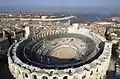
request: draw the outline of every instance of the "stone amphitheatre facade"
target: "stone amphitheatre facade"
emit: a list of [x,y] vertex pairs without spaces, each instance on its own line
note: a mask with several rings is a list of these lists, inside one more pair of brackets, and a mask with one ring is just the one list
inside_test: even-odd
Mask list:
[[93,32],[87,29],[77,28],[79,26],[75,25],[73,26],[67,27],[69,28],[59,30],[59,29],[49,31],[45,31],[38,34],[34,36],[30,36],[27,38],[25,38],[18,42],[13,44],[10,48],[8,52],[8,58],[9,68],[14,78],[19,79],[103,79],[109,66],[110,58],[111,54],[111,50],[112,44],[105,41],[105,39],[98,34],[96,34]]

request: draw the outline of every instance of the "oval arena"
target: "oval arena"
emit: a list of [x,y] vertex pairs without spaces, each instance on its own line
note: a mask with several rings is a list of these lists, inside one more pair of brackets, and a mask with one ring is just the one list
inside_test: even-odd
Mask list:
[[36,35],[37,36],[30,36],[27,38],[22,39],[20,42],[15,43],[10,47],[8,57],[9,64],[9,68],[11,72],[16,79],[103,79],[104,75],[105,75],[108,68],[109,63],[111,54],[111,48],[112,44],[107,42],[106,42],[102,45],[101,45],[103,41],[102,37],[98,35],[93,32],[89,31],[85,32],[86,34],[83,33],[78,29],[75,31],[70,32],[71,29],[75,30],[74,27],[68,27],[70,28],[59,30],[45,31]]

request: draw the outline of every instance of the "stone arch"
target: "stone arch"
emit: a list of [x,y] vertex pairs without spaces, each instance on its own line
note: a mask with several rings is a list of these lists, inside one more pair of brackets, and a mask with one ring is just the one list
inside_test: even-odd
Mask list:
[[97,67],[96,72],[99,72],[99,69]]
[[38,37],[40,38],[41,36],[39,33]]
[[93,75],[93,71],[91,71],[90,74],[90,76]]
[[24,72],[22,72],[23,76],[23,79],[29,79],[29,77],[28,73]]
[[46,36],[49,36],[47,34],[47,30],[45,33]]
[[31,78],[32,79],[41,79],[40,76],[41,74],[34,72],[30,74]]
[[9,62],[8,66],[9,64],[9,69],[12,70],[12,65],[10,61],[7,62]]
[[15,68],[16,73],[20,75],[21,75],[21,73],[19,69],[20,68]]
[[63,79],[68,79],[68,76],[64,76]]
[[83,74],[82,79],[85,79],[86,77],[86,75],[84,75]]
[[15,69],[14,65],[11,65],[12,72],[13,71],[15,71]]
[[12,31],[14,36],[15,38],[16,36],[16,35],[15,31]]
[[37,35],[37,40],[39,37],[39,35]]
[[18,73],[21,74],[20,70],[18,68]]
[[[101,66],[103,65],[99,65],[97,66],[98,72],[95,73],[99,74],[98,79],[100,79],[101,74],[102,76],[102,71],[105,69]],[[97,71],[97,70],[96,69],[96,71]]]
[[23,76],[22,72],[21,72],[19,67],[17,66],[16,65],[14,73],[14,77],[17,79],[19,79]]
[[32,77],[32,79],[38,79],[37,75],[33,74]]
[[51,79],[60,79],[56,76],[55,76]]
[[41,79],[48,79],[48,76],[42,76]]
[[52,32],[52,35],[54,35],[54,29]]
[[43,32],[43,37],[45,37],[45,32]]
[[42,36],[43,38],[43,34],[42,32]]
[[73,79],[79,79],[78,76],[73,76]]

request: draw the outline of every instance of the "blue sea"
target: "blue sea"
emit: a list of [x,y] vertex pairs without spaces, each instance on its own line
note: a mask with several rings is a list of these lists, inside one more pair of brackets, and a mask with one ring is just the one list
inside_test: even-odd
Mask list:
[[85,20],[93,21],[106,20],[108,18],[115,16],[115,15],[108,14],[96,13],[91,13],[87,14],[76,14],[78,20],[87,21]]

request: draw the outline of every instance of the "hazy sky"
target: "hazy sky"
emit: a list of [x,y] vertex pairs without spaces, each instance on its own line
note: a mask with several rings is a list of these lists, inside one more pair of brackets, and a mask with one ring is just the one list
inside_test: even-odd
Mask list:
[[75,7],[113,7],[120,8],[120,0],[0,0],[0,6],[51,6],[66,7],[70,7],[68,6]]
[[19,11],[23,12],[25,11],[26,12],[30,12],[28,11],[33,12],[64,12],[62,11],[66,12],[64,11],[69,12],[120,12],[120,0],[0,0],[0,12],[21,12]]

